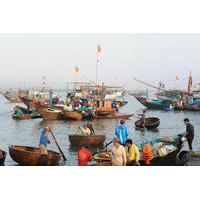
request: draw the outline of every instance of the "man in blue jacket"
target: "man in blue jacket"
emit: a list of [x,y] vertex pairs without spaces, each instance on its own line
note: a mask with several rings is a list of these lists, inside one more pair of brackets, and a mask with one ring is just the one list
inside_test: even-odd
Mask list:
[[40,153],[43,154],[48,154],[47,148],[47,144],[54,143],[53,141],[51,142],[48,137],[48,136],[51,131],[50,127],[47,127],[43,129],[41,133],[39,145]]
[[120,125],[116,127],[115,132],[115,134],[119,140],[121,144],[122,145],[124,145],[125,146],[127,138],[128,138],[128,129],[125,125],[124,126],[125,122],[124,120],[120,120]]

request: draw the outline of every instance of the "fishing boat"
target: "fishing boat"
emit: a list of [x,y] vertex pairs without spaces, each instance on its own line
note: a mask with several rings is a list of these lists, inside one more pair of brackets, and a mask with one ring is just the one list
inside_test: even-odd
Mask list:
[[25,96],[19,95],[19,98],[23,104],[24,103],[27,107],[29,107],[31,103],[33,100],[34,99],[28,96]]
[[103,144],[105,140],[105,135],[94,135],[86,136],[75,134],[77,135],[69,135],[69,140],[71,144],[72,145],[76,146],[80,146],[84,144],[87,144],[93,146],[99,146],[103,145]]
[[95,112],[95,115],[102,116],[110,115],[114,115],[115,112],[117,112],[116,108],[97,108]]
[[0,158],[0,165],[4,165],[4,164],[6,157],[6,152],[1,150],[2,154]]
[[[170,142],[166,142],[165,144],[169,145],[169,144],[174,146],[174,149],[168,152],[167,155],[163,156],[164,157],[159,156],[155,156],[151,162],[151,166],[165,166],[172,165],[176,162],[177,156],[181,150],[183,146],[183,145],[178,142],[179,138],[177,138],[173,141],[175,142],[168,143]],[[110,166],[112,165],[110,157],[101,157],[98,153],[94,155],[93,158],[96,162],[95,166]],[[144,161],[142,160],[139,161],[141,166],[145,165]],[[150,143],[150,144],[154,142],[153,140],[148,142]],[[139,148],[141,154],[142,151],[143,150]],[[157,139],[157,142],[161,141],[159,140],[161,139]],[[143,144],[141,144],[137,146],[143,146]]]
[[135,123],[135,127],[138,128],[142,128],[146,127],[148,129],[157,128],[160,124],[160,119],[155,117],[148,117],[150,118],[145,118],[145,123],[143,127],[142,122],[141,120],[137,120]]
[[24,120],[35,119],[42,118],[40,114],[25,114],[20,116],[15,114],[13,114],[12,117],[13,119],[18,120]]
[[19,97],[19,95],[20,95],[24,94],[23,95],[27,93],[27,91],[23,90],[9,90],[11,91],[1,92],[0,93],[1,95],[11,103],[20,103],[21,101]]
[[[47,108],[45,109],[49,108],[50,108],[50,107],[49,103],[45,103],[41,101],[38,101],[33,103],[33,107],[35,107],[37,109],[44,109]],[[60,110],[64,110],[64,107],[63,106],[59,106],[53,105],[53,109]]]
[[164,110],[166,108],[171,107],[169,106],[173,104],[174,103],[170,100],[166,99],[167,100],[163,99],[165,100],[161,99],[152,99],[138,96],[134,96],[136,100],[137,100],[143,105],[149,109],[153,109]]
[[40,152],[38,148],[31,147],[27,146],[19,146],[11,145],[13,146],[9,146],[9,153],[12,159],[20,165],[25,166],[53,166],[58,165],[59,160],[60,162],[61,157],[60,153],[59,153],[49,150],[47,155],[44,155],[40,154]]
[[42,117],[43,119],[54,120],[58,120],[62,118],[62,112],[64,111],[60,110],[52,109],[48,108],[44,108],[42,109],[38,109],[38,111]]
[[95,117],[93,118],[98,119],[129,119],[134,115],[132,114],[115,114],[111,115],[95,115]]
[[80,112],[74,111],[64,111],[64,115],[63,113],[64,117],[64,119],[69,119],[78,120],[82,120],[82,114]]
[[199,112],[200,110],[200,106],[194,104],[192,105],[186,104],[182,106],[175,106],[174,110],[183,111],[195,111]]

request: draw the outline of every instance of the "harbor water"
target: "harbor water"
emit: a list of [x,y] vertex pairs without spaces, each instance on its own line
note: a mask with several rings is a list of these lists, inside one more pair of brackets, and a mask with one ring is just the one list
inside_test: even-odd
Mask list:
[[[1,95],[0,100],[0,148],[8,153],[5,163],[6,166],[18,165],[10,158],[8,150],[9,145],[25,145],[29,146],[38,147],[39,140],[40,134],[42,130],[45,126],[50,126],[52,129],[54,134],[57,139],[60,146],[67,158],[67,163],[60,162],[60,165],[77,166],[77,153],[78,149],[70,145],[68,137],[69,134],[76,134],[78,130],[78,127],[83,125],[86,121],[48,121],[42,119],[24,120],[16,120],[12,119],[12,113],[13,107],[17,104],[11,104],[5,99]],[[200,127],[199,112],[179,111],[175,111],[167,112],[163,111],[147,110],[147,117],[159,117],[161,122],[159,128],[152,130],[136,130],[134,124],[137,118],[133,117],[129,120],[126,120],[126,124],[129,130],[129,138],[133,139],[134,143],[138,144],[144,142],[145,140],[149,140],[168,135],[176,135],[185,131],[185,126],[182,119],[188,117],[195,128],[195,136],[194,140],[193,145],[194,150],[200,150]],[[93,121],[93,126],[96,134],[106,134],[106,142],[110,142],[114,136],[115,127],[119,124],[119,120],[115,119],[99,119]],[[133,96],[126,95],[123,99],[128,101],[128,104],[118,111],[121,113],[137,114],[141,112],[145,107],[135,100]],[[55,144],[51,144],[47,147],[52,150],[58,151],[58,150]],[[188,150],[188,146],[186,142],[183,149]],[[93,152],[97,149],[91,149]],[[61,96],[65,96],[64,94],[60,94]],[[107,149],[111,148],[111,144]]]

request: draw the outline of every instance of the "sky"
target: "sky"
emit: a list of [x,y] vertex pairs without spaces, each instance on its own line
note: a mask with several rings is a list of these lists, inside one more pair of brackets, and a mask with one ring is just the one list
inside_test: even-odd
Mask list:
[[[77,80],[84,81],[95,81],[96,65],[97,55],[96,51],[98,43],[101,47],[101,52],[99,57],[98,78],[98,82],[103,82],[109,85],[122,85],[127,89],[144,89],[147,87],[135,82],[134,77],[157,86],[159,81],[163,81],[167,88],[180,88],[185,89],[187,86],[187,78],[191,69],[194,82],[200,82],[200,34],[107,34],[13,34],[0,34],[0,88],[23,87],[39,87],[42,83],[42,76],[46,76],[46,81],[50,88],[56,88],[65,89],[68,81],[73,81]],[[76,75],[74,71],[74,66],[80,66],[80,72]],[[176,76],[180,76],[180,81],[176,80]]]

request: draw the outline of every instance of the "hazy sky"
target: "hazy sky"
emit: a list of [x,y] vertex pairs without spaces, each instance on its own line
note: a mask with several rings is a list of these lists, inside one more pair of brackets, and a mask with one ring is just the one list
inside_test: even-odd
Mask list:
[[[16,87],[25,83],[27,87],[36,86],[41,85],[43,74],[47,77],[48,85],[54,88],[66,88],[66,82],[75,80],[74,65],[80,66],[80,72],[76,78],[83,81],[95,80],[96,58],[96,48],[99,43],[102,49],[100,60],[99,75],[99,80],[108,84],[123,85],[129,89],[138,87],[145,88],[133,80],[135,77],[150,83],[156,84],[161,80],[165,82],[167,87],[174,87],[174,86],[186,88],[186,79],[191,68],[193,76],[195,82],[200,81],[200,34],[0,34],[0,87]],[[177,74],[182,79],[179,81],[174,81]]]

